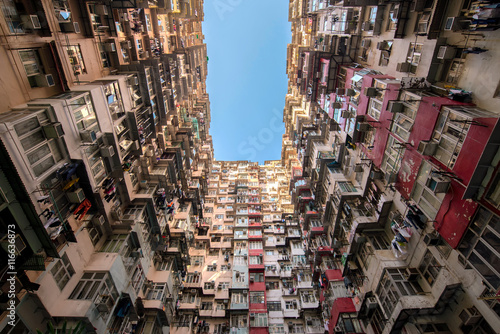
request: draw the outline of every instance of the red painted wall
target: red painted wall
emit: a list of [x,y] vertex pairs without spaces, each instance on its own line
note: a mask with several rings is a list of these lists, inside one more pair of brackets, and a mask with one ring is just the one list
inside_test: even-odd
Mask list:
[[434,225],[439,234],[447,241],[452,248],[456,248],[458,245],[470,222],[471,218],[474,214],[478,205],[478,203],[471,200],[462,200],[462,198],[465,188],[457,182],[452,180],[450,188],[444,199],[436,217],[436,222]]

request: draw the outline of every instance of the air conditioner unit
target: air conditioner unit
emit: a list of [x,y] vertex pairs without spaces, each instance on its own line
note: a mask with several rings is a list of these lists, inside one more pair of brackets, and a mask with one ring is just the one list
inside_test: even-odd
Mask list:
[[116,52],[116,46],[114,42],[108,42],[110,43],[105,43],[105,48],[107,52]]
[[115,154],[113,146],[109,145],[111,146],[105,146],[100,148],[100,154],[104,157],[111,157]]
[[427,181],[426,186],[435,193],[445,193],[447,192],[450,185],[450,181],[449,179],[439,175],[434,175],[427,179]]
[[338,109],[342,107],[342,103],[338,102],[335,102],[331,104],[331,107],[334,109]]
[[41,29],[41,24],[38,16],[36,15],[21,15],[22,26],[25,28],[33,30],[34,29]]
[[434,155],[437,149],[438,145],[439,144],[433,141],[420,141],[418,146],[417,151],[421,154],[426,156],[430,156]]
[[365,302],[368,309],[373,309],[377,308],[378,304],[377,299],[374,297],[368,297]]
[[83,190],[82,188],[78,188],[76,191],[72,192],[67,192],[66,195],[70,203],[80,203],[85,199],[85,195]]
[[437,56],[437,59],[449,60],[454,58],[456,54],[456,49],[455,47],[447,46],[440,46]]
[[397,180],[397,173],[391,172],[387,173],[385,173],[385,177],[384,178],[387,184],[395,183]]
[[63,136],[64,134],[64,132],[61,123],[55,123],[45,126],[43,126],[43,130],[46,138],[59,138]]
[[370,130],[371,126],[368,122],[358,122],[356,126],[357,131],[361,132],[365,132]]
[[354,96],[356,95],[356,91],[353,89],[347,89],[346,91],[346,95],[349,96]]
[[352,113],[348,110],[344,110],[342,111],[341,112],[341,117],[344,118],[352,118]]
[[111,295],[102,295],[97,298],[96,302],[96,306],[99,312],[104,313],[110,313],[114,305],[114,301]]
[[37,75],[35,79],[36,79],[37,86],[42,87],[51,87],[55,86],[55,82],[53,77],[52,74],[44,74],[46,75],[40,74],[42,75]]
[[402,112],[404,109],[404,104],[401,102],[390,101],[388,105],[388,109],[391,113],[395,113]]
[[370,21],[366,21],[362,23],[362,30],[364,31],[368,31],[372,30],[372,25]]
[[440,240],[439,234],[435,232],[433,232],[425,235],[424,234],[423,242],[428,246],[434,246],[439,244]]
[[379,93],[377,89],[378,88],[372,87],[366,87],[364,91],[364,95],[368,97],[376,97],[380,94]]
[[391,211],[388,216],[388,220],[392,222],[394,220],[396,220],[402,215],[398,212],[400,211]]
[[361,47],[366,48],[370,47],[371,43],[371,39],[364,38],[366,39],[363,39],[361,43]]
[[76,33],[81,33],[81,30],[78,22],[73,22],[73,31]]
[[130,49],[132,48],[132,42],[129,40],[127,40],[126,43],[127,48]]
[[104,216],[102,215],[97,215],[99,216],[94,216],[93,219],[93,223],[96,225],[103,225],[105,222],[106,221]]
[[385,50],[387,46],[387,42],[385,41],[380,41],[382,42],[378,42],[376,47],[378,51],[379,50]]
[[420,275],[419,270],[418,272],[417,268],[406,268],[405,271],[404,276],[407,281],[414,281],[418,279]]
[[254,278],[252,277],[250,277],[249,281],[251,282],[249,283],[254,283]]
[[107,16],[108,14],[108,7],[105,5],[95,5],[95,8],[96,14]]
[[120,207],[116,207],[112,209],[111,210],[111,214],[113,219],[118,220],[120,220],[123,215],[122,211]]
[[338,88],[336,90],[336,95],[342,96],[345,95],[346,91],[344,90],[346,89]]
[[477,308],[473,306],[473,307],[465,309],[461,312],[459,316],[461,320],[464,325],[472,325],[477,323],[482,319],[482,315],[481,314],[477,309]]
[[127,84],[130,86],[135,86],[139,84],[139,80],[137,76],[132,76],[127,79]]
[[383,178],[383,173],[380,171],[376,171],[374,170],[370,172],[370,178],[374,180],[378,180]]
[[84,131],[80,131],[80,137],[83,143],[94,143],[97,141],[97,137],[95,132],[91,130],[82,130]]
[[354,167],[354,171],[355,173],[359,173],[364,171],[363,165],[359,164],[356,164]]
[[397,63],[396,71],[401,72],[409,72],[411,64],[407,62]]
[[145,28],[143,24],[142,26],[141,24],[140,29],[142,33],[145,32]]

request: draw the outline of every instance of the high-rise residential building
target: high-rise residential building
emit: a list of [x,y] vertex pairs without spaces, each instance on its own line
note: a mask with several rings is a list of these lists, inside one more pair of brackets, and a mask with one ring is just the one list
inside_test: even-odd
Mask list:
[[0,2],[1,49],[0,160],[0,328],[3,333],[27,333],[80,326],[84,333],[184,334],[381,333],[497,333],[500,327],[499,144],[500,140],[498,55],[499,5],[494,1],[362,1],[288,0],[292,38],[287,50],[288,90],[284,100],[282,156],[264,163],[215,160],[210,130],[211,110],[206,85],[208,57],[201,24],[204,18],[202,0],[170,0],[148,1],[4,0]]

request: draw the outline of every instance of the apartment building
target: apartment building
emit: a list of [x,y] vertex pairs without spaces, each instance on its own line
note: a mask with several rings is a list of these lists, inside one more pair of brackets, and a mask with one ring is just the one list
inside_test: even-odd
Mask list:
[[[290,1],[293,38],[288,50],[289,89],[285,101],[284,117],[286,132],[283,138],[282,162],[290,170],[292,200],[305,238],[307,258],[313,281],[320,284],[322,322],[329,333],[457,333],[462,332],[493,333],[500,324],[497,309],[498,271],[493,267],[498,258],[495,243],[484,239],[484,233],[491,233],[490,222],[499,216],[494,197],[498,165],[494,158],[497,154],[498,116],[495,95],[498,78],[486,89],[472,82],[488,78],[489,74],[472,78],[464,73],[482,73],[481,66],[493,66],[484,58],[480,65],[475,57],[488,51],[493,58],[497,51],[488,47],[495,37],[496,15],[488,11],[488,2],[459,2],[419,1],[399,2],[339,1]],[[316,31],[309,40],[301,39],[300,19],[317,21]],[[355,56],[350,56],[346,46],[351,46]],[[340,38],[351,42],[338,44]]]

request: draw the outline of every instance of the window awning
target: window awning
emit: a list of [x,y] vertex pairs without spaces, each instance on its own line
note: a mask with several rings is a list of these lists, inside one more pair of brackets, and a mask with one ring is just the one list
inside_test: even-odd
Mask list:
[[364,77],[358,74],[357,74],[353,76],[351,80],[355,82],[357,82],[363,78]]

